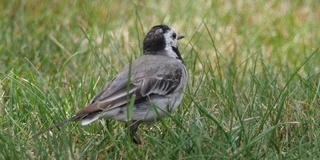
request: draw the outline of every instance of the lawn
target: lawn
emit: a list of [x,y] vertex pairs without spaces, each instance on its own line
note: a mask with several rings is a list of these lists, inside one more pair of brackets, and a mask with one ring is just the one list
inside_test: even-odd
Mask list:
[[[76,1],[4,0],[0,6],[0,159],[320,159],[320,36],[320,0],[295,1],[290,0],[248,1],[238,0],[198,1],[191,0],[161,1]],[[179,42],[179,48],[188,69],[189,78],[184,98],[177,112],[151,126],[142,126],[138,133],[142,141],[142,145],[133,144],[128,137],[123,123],[110,120],[99,120],[88,126],[82,126],[78,123],[70,123],[50,131],[37,138],[30,139],[35,133],[73,116],[78,110],[82,108],[128,63],[142,54],[142,41],[149,29],[156,24],[167,24],[186,37]]]

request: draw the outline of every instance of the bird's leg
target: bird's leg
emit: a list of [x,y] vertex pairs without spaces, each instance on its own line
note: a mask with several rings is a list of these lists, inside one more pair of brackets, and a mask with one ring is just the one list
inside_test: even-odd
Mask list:
[[128,125],[130,125],[130,133],[132,140],[135,144],[141,144],[141,142],[136,132],[137,132],[139,126],[141,122],[137,121],[132,121],[131,123],[127,123],[126,126],[127,129]]

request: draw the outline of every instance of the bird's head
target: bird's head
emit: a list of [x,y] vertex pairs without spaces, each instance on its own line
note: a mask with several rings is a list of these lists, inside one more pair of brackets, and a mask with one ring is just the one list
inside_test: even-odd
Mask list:
[[[180,58],[180,54],[178,50],[178,40],[184,38],[184,36],[182,35],[178,35],[174,29],[166,25],[156,25],[151,28],[151,29],[147,34],[143,42],[143,50],[144,54],[151,54],[168,53],[168,54],[172,51],[174,51]],[[170,55],[168,56],[172,56],[176,57],[175,55]],[[163,51],[167,51],[168,52],[163,52]]]

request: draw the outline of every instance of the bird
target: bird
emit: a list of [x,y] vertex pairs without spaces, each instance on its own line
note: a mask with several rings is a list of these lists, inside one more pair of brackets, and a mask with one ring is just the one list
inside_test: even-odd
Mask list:
[[92,99],[88,105],[80,110],[72,117],[36,134],[38,136],[54,128],[59,127],[70,121],[80,121],[82,125],[87,125],[101,118],[119,121],[127,123],[125,127],[129,129],[132,137],[132,141],[137,144],[142,144],[136,132],[140,124],[153,125],[160,117],[164,118],[168,113],[172,113],[176,111],[182,100],[187,83],[188,77],[187,69],[184,61],[182,58],[178,48],[178,41],[186,36],[178,35],[174,28],[161,24],[152,27],[146,35],[143,41],[143,54],[135,60],[128,64]]

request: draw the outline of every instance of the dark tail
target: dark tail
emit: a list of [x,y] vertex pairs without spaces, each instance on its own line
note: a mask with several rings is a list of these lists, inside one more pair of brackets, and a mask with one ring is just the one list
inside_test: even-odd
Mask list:
[[64,125],[65,124],[69,122],[75,121],[79,120],[79,116],[75,116],[73,117],[68,119],[55,124],[55,125],[52,126],[41,131],[37,133],[28,139],[32,139],[37,137],[55,128],[57,128]]

